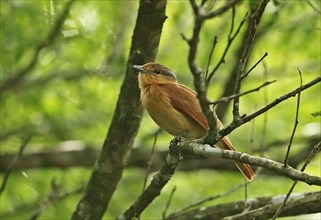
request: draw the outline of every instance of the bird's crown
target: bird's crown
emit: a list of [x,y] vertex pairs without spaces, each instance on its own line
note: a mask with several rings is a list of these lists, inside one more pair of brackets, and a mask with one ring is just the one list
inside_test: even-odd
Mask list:
[[147,63],[142,66],[136,65],[133,67],[137,69],[142,73],[151,74],[158,76],[157,75],[166,77],[167,78],[174,80],[176,80],[176,76],[175,73],[170,70],[170,69],[163,65],[157,63],[151,62]]

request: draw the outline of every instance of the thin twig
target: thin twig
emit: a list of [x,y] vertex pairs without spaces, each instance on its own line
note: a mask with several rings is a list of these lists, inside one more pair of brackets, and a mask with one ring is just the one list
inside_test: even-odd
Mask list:
[[[208,70],[207,68],[206,75],[206,81],[207,87],[209,84],[211,79],[214,75],[214,74],[219,67],[222,63],[225,63],[225,55],[227,54],[228,50],[234,39],[236,35],[235,34],[232,38],[231,36],[234,28],[235,14],[235,8],[233,5],[232,9],[231,24],[230,30],[227,37],[227,44],[223,53],[220,59],[214,68],[211,72],[209,76],[208,75]],[[238,30],[242,26],[245,21],[244,19],[242,20],[240,24]],[[208,66],[209,68],[209,63]],[[237,32],[238,34],[238,31]]]
[[39,217],[40,217],[43,212],[51,205],[55,202],[58,201],[62,200],[69,197],[80,193],[83,192],[85,187],[83,186],[80,187],[68,192],[62,192],[61,187],[62,186],[57,183],[55,178],[54,177],[51,181],[51,192],[47,198],[41,203],[40,203],[38,207],[34,212],[31,217],[30,220],[35,220]]
[[52,190],[50,194],[47,199],[44,200],[34,212],[31,217],[30,220],[36,220],[48,207],[53,201],[57,200],[59,193],[60,195],[61,190],[61,186],[58,184],[57,183],[55,178],[54,177],[51,181],[51,190]]
[[241,76],[241,80],[242,79],[246,78],[251,71],[256,68],[256,67],[264,58],[268,56],[268,54],[266,51],[265,54],[251,67],[245,74]]
[[253,119],[251,125],[250,140],[249,147],[249,151],[247,151],[251,154],[252,152],[253,147],[254,149],[254,144],[255,140],[254,135],[255,131],[254,133],[255,129],[255,121],[256,123],[255,119]]
[[8,181],[9,177],[11,173],[14,169],[16,164],[23,153],[25,148],[29,142],[31,140],[32,136],[28,136],[23,142],[19,149],[19,151],[15,157],[12,161],[10,165],[4,175],[2,185],[1,183],[0,192],[0,197],[4,191]]
[[205,73],[205,79],[209,78],[208,77],[208,73],[210,64],[212,59],[213,53],[217,43],[217,37],[215,34],[212,45],[210,52],[208,61]]
[[243,212],[246,212],[250,207],[250,205],[248,203],[248,182],[244,177],[244,208]]
[[[308,165],[317,153],[320,151],[321,147],[321,142],[320,142],[314,146],[306,160],[300,171],[302,171],[303,172]],[[273,220],[274,220],[278,217],[286,203],[292,192],[296,185],[298,181],[296,179],[292,185],[290,189],[282,203],[274,215],[272,219]]]
[[[156,144],[157,142],[158,134],[160,130],[157,130],[154,137],[154,140],[151,152],[150,158],[148,162],[147,163],[148,166],[147,167],[146,173],[144,179],[142,190],[143,193],[146,188],[148,176],[150,174],[152,165],[153,157],[155,149]],[[138,220],[140,219],[140,215],[138,215],[137,218]]]
[[[176,212],[175,211],[175,215],[179,213],[185,212],[185,211],[196,207],[202,205],[207,202],[208,202],[221,198],[230,194],[238,190],[243,187],[244,187],[244,183],[240,184],[239,184],[233,187],[227,191],[222,193],[220,193],[216,195],[210,196],[197,202],[191,204],[183,208]],[[170,214],[173,215],[174,213]]]
[[[287,166],[288,159],[292,144],[296,130],[298,123],[298,119],[300,103],[301,92],[299,92],[298,95],[297,99],[296,112],[295,117],[295,121],[291,136],[288,146],[284,161],[284,166]],[[302,75],[300,69],[298,69],[300,80],[300,88],[302,85]]]
[[268,86],[268,85],[273,83],[277,81],[275,80],[271,81],[266,82],[259,86],[253,89],[243,92],[239,94],[234,94],[230,96],[224,97],[221,98],[213,102],[210,102],[208,103],[214,106],[218,104],[223,102],[227,102],[234,99],[234,98],[243,96],[253,92],[257,92],[258,91],[262,88]]
[[144,191],[146,187],[148,176],[151,170],[153,158],[154,153],[156,144],[157,142],[158,134],[160,130],[159,130],[155,133],[154,140],[151,152],[150,159],[147,163],[148,165],[145,176],[144,180],[143,187],[142,191]]
[[[193,209],[200,206],[201,205],[205,204],[207,202],[213,201],[220,198],[224,197],[231,194],[244,187],[246,183],[241,183],[243,184],[238,184],[233,187],[227,191],[222,193],[220,193],[216,195],[210,196],[197,202],[191,204],[177,211],[170,214],[170,216],[178,216],[184,213],[186,213],[187,210]],[[258,173],[262,170],[260,169],[257,173],[256,171],[256,176],[260,174]],[[246,184],[250,184],[253,182],[249,182]]]
[[[257,32],[257,29],[266,6],[268,4],[269,0],[262,0],[257,8],[250,14],[250,18],[249,20],[250,24],[250,28],[248,36],[246,41],[246,45],[243,52],[239,62],[238,68],[236,76],[236,81],[235,85],[234,94],[239,94],[241,89],[241,87],[242,77],[245,71],[245,68],[252,50],[256,36]],[[239,111],[239,97],[234,98],[233,107],[233,121],[237,121],[241,118]]]
[[313,86],[321,81],[321,75],[313,80],[279,97],[273,101],[262,108],[247,116],[242,117],[239,121],[234,121],[229,125],[223,129],[219,131],[219,136],[217,140],[217,141],[245,123],[246,123],[266,112],[275,106],[286,100],[307,89]]
[[[227,39],[227,44],[225,48],[221,57],[213,69],[210,73],[208,77],[206,77],[206,81],[207,85],[209,84],[211,80],[215,73],[221,65],[222,64],[225,62],[225,57],[231,46],[234,40],[238,35],[248,16],[248,13],[246,13],[239,25],[237,29],[233,35],[232,36],[232,32],[234,28],[235,12],[232,12],[232,22],[231,26]],[[234,7],[233,8],[234,10]]]
[[228,34],[229,39],[232,34],[234,29],[235,17],[235,6],[233,6],[232,9],[231,24],[230,30]]
[[315,11],[320,14],[321,14],[321,10],[317,8],[317,7],[313,5],[311,1],[307,0],[305,0],[310,7]]
[[[263,125],[261,135],[260,144],[259,142],[260,156],[263,157],[264,157],[265,147],[265,140],[267,131],[268,113],[267,111],[263,116]],[[263,60],[263,70],[264,68],[263,81],[264,83],[267,82],[267,75],[268,71],[267,70],[267,66],[265,62]],[[264,104],[267,105],[268,103],[268,93],[267,88],[264,88],[263,90],[263,94]]]
[[166,217],[167,212],[171,202],[174,194],[176,190],[177,187],[175,185],[174,188],[172,190],[168,199],[162,215],[163,219],[167,218]]
[[[8,218],[12,219],[13,215],[20,215],[20,214],[29,212],[32,210],[34,210],[34,214],[36,214],[36,212],[39,212],[35,209],[40,209],[39,207],[43,206],[44,203],[49,200],[49,196],[52,199],[51,202],[52,205],[55,202],[60,201],[75,195],[79,194],[84,191],[85,187],[86,186],[83,186],[79,187],[70,191],[65,192],[61,192],[61,189],[60,192],[54,197],[52,197],[51,194],[44,200],[39,200],[32,202],[29,201],[24,204],[20,204],[19,206],[11,208],[13,209],[11,210],[1,214],[0,218],[3,219]],[[50,204],[46,207],[48,208]],[[44,211],[46,210],[41,210]]]
[[223,14],[231,8],[232,8],[241,0],[230,0],[232,1],[227,1],[226,4],[216,10],[205,13],[202,13],[201,15],[203,19],[208,19],[213,18],[219,15]]

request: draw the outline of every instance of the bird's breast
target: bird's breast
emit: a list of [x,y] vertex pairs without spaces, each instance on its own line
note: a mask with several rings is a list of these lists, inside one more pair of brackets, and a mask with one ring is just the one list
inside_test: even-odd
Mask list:
[[153,84],[141,89],[141,101],[143,106],[148,112],[152,119],[163,129],[169,133],[175,136],[182,135],[188,138],[192,139],[199,138],[205,135],[203,130],[200,130],[199,126],[195,122],[185,115],[173,107],[171,103],[170,96],[163,87],[167,84]]

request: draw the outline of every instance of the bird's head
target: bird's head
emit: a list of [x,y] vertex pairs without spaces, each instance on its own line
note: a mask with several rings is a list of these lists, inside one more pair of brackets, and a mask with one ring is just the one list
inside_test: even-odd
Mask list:
[[141,66],[139,65],[134,65],[133,67],[138,70],[139,70],[139,79],[141,83],[151,84],[154,83],[162,84],[163,83],[176,83],[176,75],[168,68],[163,65],[151,62],[150,62]]

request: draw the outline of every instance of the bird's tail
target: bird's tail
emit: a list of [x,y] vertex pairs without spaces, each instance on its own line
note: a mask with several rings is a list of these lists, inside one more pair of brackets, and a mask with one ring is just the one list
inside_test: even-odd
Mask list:
[[248,164],[239,162],[240,161],[234,161],[234,162],[243,175],[245,176],[248,181],[252,181],[254,178],[255,174],[251,167]]
[[[245,176],[248,181],[252,181],[254,178],[255,174],[251,167],[248,164],[237,161],[234,161],[234,162],[243,175]],[[233,146],[231,142],[228,138],[229,137],[224,137],[223,139],[216,144],[214,145],[222,149],[230,150],[235,151],[237,150],[233,147]]]

